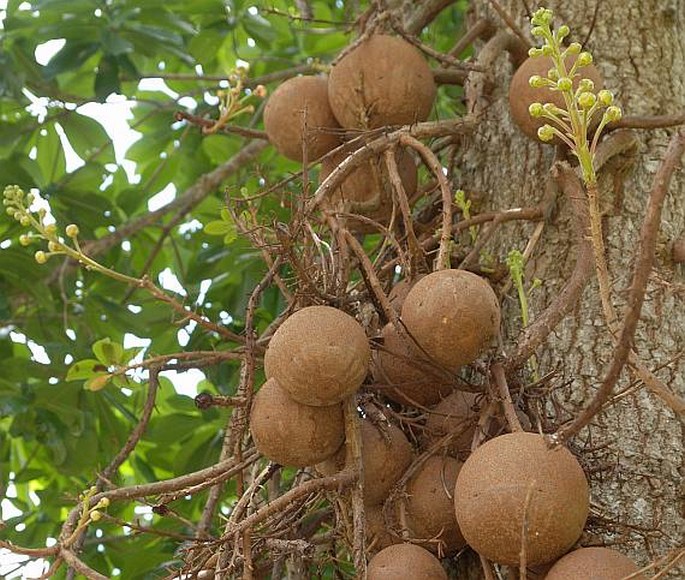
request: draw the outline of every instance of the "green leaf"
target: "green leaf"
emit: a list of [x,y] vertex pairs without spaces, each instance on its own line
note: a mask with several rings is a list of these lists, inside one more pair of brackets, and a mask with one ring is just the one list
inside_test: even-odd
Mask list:
[[92,349],[97,359],[104,365],[119,365],[124,364],[123,358],[124,350],[122,345],[113,342],[109,337],[100,340],[93,344]]
[[101,59],[98,66],[94,83],[94,89],[95,95],[103,103],[110,94],[120,92],[119,70],[119,66],[116,58],[110,55],[104,55]]
[[85,389],[95,392],[103,389],[112,378],[110,374],[99,374],[91,378],[86,381],[84,385]]
[[76,112],[73,112],[60,119],[60,124],[64,130],[71,145],[76,153],[84,160],[88,160],[97,154],[97,160],[101,163],[115,163],[114,150],[110,137],[99,122],[91,118]]

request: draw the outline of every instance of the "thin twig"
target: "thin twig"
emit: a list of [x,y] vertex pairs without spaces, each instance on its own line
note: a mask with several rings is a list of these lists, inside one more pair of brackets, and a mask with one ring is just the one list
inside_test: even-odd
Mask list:
[[511,432],[522,432],[523,429],[516,413],[507,383],[503,365],[499,362],[494,362],[491,367],[491,372],[501,400],[505,416]]

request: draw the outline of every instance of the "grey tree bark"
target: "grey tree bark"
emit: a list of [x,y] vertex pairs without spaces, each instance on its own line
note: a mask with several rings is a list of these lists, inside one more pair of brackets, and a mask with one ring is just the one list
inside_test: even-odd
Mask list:
[[[610,405],[570,443],[591,478],[591,515],[581,545],[612,545],[645,565],[682,546],[685,526],[683,424],[673,411],[624,370]],[[571,29],[571,41],[585,42],[604,78],[605,87],[613,91],[625,115],[659,115],[685,112],[685,0],[555,1],[546,4],[555,11],[555,24],[567,23]],[[507,93],[514,67],[507,53],[501,53],[486,74],[491,87],[478,130],[461,145],[457,158],[460,180],[454,184],[476,200],[481,211],[538,205],[544,198],[555,148],[528,140],[513,124],[509,116]],[[685,397],[685,271],[671,259],[671,244],[685,234],[685,170],[675,173],[662,215],[658,251],[634,345],[641,358],[674,393]],[[541,375],[555,370],[557,374],[539,392],[546,402],[541,408],[541,426],[548,430],[574,417],[594,394],[604,375],[613,349],[601,308],[594,272],[574,311],[564,319],[537,352]],[[635,130],[638,146],[636,154],[616,157],[600,177],[605,232],[614,303],[619,313],[624,307],[647,197],[673,129]],[[541,313],[564,285],[576,261],[572,212],[566,199],[559,197],[527,264],[527,279],[539,278],[543,283],[531,296],[532,318]],[[514,222],[502,225],[487,249],[502,261],[510,249],[525,250],[537,224]],[[504,301],[506,324],[504,351],[512,352],[521,329],[520,313],[514,292]],[[488,0],[473,1],[469,22],[488,17],[500,31],[508,28]],[[499,3],[528,35],[527,3],[532,10],[538,6],[521,0],[503,0]],[[478,43],[475,58],[484,45]]]

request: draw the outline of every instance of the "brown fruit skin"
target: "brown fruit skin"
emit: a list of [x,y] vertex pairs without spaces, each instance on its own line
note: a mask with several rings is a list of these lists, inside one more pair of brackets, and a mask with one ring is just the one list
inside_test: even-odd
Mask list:
[[344,440],[344,424],[342,407],[338,405],[325,407],[314,407],[303,405],[293,400],[273,378],[266,381],[254,397],[250,416],[250,430],[257,449],[270,460],[285,466],[300,467],[313,465],[330,457],[340,448]]
[[[526,539],[527,563],[532,566],[551,562],[565,553],[581,535],[589,511],[589,494],[587,481],[580,464],[566,448],[549,449],[542,435],[534,433],[516,432],[494,438],[477,449],[465,462],[458,476],[454,492],[456,517],[463,535],[470,546],[480,554],[497,563],[515,565],[519,562],[521,543],[521,532],[525,516],[528,531]],[[524,516],[524,509],[529,492],[529,501]]]
[[[542,104],[550,102],[561,108],[566,109],[565,102],[562,93],[545,88],[534,88],[529,85],[530,76],[537,75],[546,78],[548,71],[554,66],[551,57],[539,57],[530,57],[523,62],[512,77],[509,92],[509,102],[512,119],[522,132],[535,141],[542,142],[537,135],[537,129],[546,124],[555,125],[544,118],[532,118],[529,113],[529,106],[536,101]],[[580,75],[573,80],[573,90],[577,89],[581,78],[589,78],[595,83],[595,93],[603,88],[603,80],[597,68],[593,64],[579,69]],[[568,71],[577,57],[573,55],[566,59],[565,63]],[[554,143],[558,144],[561,140],[555,139]]]
[[300,76],[286,80],[271,95],[264,109],[264,127],[270,142],[283,156],[295,161],[303,161],[303,123],[306,115],[307,134],[306,141],[308,160],[313,161],[341,144],[336,130],[340,127],[328,104],[328,82],[325,77],[315,76]]
[[[354,169],[345,178],[339,187],[333,191],[330,199],[326,203],[327,207],[335,211],[358,214],[369,218],[385,226],[389,224],[393,209],[393,198],[392,187],[383,158],[373,158],[368,162]],[[404,150],[398,149],[395,154],[400,178],[407,196],[411,196],[416,192],[418,181],[418,171],[412,156]],[[321,162],[320,183],[347,157],[348,152],[336,152]],[[362,221],[350,219],[348,226],[353,232],[366,233],[375,231],[374,227]]]
[[442,438],[449,433],[461,433],[451,439],[450,443],[444,447],[447,454],[463,461],[470,455],[472,443],[477,426],[479,402],[483,398],[474,393],[459,391],[455,391],[441,401],[429,412],[425,427],[426,431],[427,446]]
[[[547,573],[545,580],[619,580],[640,570],[631,559],[615,550],[601,547],[589,547],[575,550],[566,555],[556,562]],[[644,580],[645,576],[641,574],[636,576],[634,580]]]
[[[364,502],[368,506],[377,506],[385,501],[390,491],[413,461],[413,449],[403,432],[397,426],[390,424],[387,428],[388,441],[381,430],[367,420],[361,420],[361,426]],[[317,470],[326,475],[331,475],[339,471],[344,467],[345,457],[344,447],[332,458],[316,466]]]
[[483,278],[465,270],[447,269],[434,272],[419,280],[407,295],[403,304],[401,317],[407,329],[421,347],[441,366],[454,372],[460,367],[471,363],[481,354],[491,340],[499,333],[500,319],[500,307],[495,293]]
[[394,525],[394,522],[389,524],[385,519],[382,509],[382,505],[374,505],[372,506],[365,506],[366,529],[367,537],[367,550],[375,553],[389,546],[397,543],[401,543],[402,540],[392,535],[388,529],[388,525]]
[[368,371],[371,353],[367,338],[361,325],[351,316],[337,309],[326,306],[310,306],[295,312],[280,326],[271,339],[263,361],[267,378],[275,378],[294,400],[305,405],[326,406],[338,403],[356,391],[363,381]]
[[404,125],[426,120],[430,113],[436,94],[436,87],[431,69],[419,50],[401,38],[385,35],[374,35],[364,41],[344,57],[331,69],[328,88],[329,102],[335,116],[343,127],[353,129],[370,129],[390,125]]
[[[424,462],[417,472],[413,474],[406,485],[407,498],[405,502],[408,526],[412,538],[432,540],[438,539],[444,542],[440,554],[452,555],[465,546],[466,542],[461,533],[454,512],[452,495],[458,474],[462,466],[461,462],[451,457],[432,456]],[[438,551],[438,545],[434,542],[428,542],[423,546],[432,551]]]
[[448,577],[437,558],[425,549],[412,544],[395,544],[382,550],[369,561],[367,580],[447,580]]
[[384,348],[374,351],[373,360],[373,369],[374,379],[383,386],[380,390],[385,397],[400,404],[409,405],[431,406],[453,391],[452,383],[428,362],[424,362],[425,358],[411,342],[409,338],[404,339],[391,322],[383,327],[381,334]]
[[388,294],[388,299],[392,308],[400,315],[402,306],[407,295],[415,283],[425,276],[423,275],[419,275],[412,280],[406,278],[402,279],[393,286]]

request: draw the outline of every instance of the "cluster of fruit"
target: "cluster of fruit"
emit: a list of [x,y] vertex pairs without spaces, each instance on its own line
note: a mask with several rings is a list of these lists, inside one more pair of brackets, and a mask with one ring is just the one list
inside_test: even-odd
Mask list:
[[[267,380],[255,396],[250,422],[252,436],[259,451],[273,462],[294,467],[313,467],[321,475],[331,475],[345,468],[345,424],[342,402],[362,388],[372,389],[386,402],[427,410],[422,437],[409,439],[400,426],[360,417],[365,511],[370,552],[378,552],[369,562],[369,579],[400,578],[447,579],[438,557],[455,554],[467,544],[493,562],[517,567],[524,553],[527,566],[546,566],[548,580],[575,578],[578,570],[594,570],[604,579],[635,573],[636,565],[616,551],[600,548],[582,548],[566,555],[582,534],[589,511],[589,486],[579,461],[565,448],[550,449],[542,434],[519,432],[496,436],[470,453],[482,396],[457,390],[456,372],[479,359],[500,331],[500,309],[497,297],[485,279],[464,270],[444,269],[395,286],[389,298],[400,320],[386,324],[372,342],[352,315],[328,306],[307,306],[293,313],[272,336],[264,360]],[[283,83],[271,96],[263,115],[268,138],[280,153],[293,160],[307,162],[323,158],[319,179],[324,180],[353,150],[342,143],[360,131],[426,120],[436,95],[432,72],[418,50],[400,38],[377,34],[362,41],[333,66],[329,77],[297,77]],[[326,201],[328,207],[387,224],[394,205],[383,158],[378,157],[355,169]],[[528,114],[531,101],[551,102],[562,97],[543,88],[531,89],[528,80],[532,73],[549,74],[549,59],[535,58],[525,62],[511,84],[512,116],[525,132],[536,139],[540,124]],[[411,155],[399,150],[395,156],[406,193],[411,196],[416,189],[416,166]],[[348,221],[348,227],[365,232],[365,223]],[[438,454],[425,453],[440,440],[445,440]],[[589,67],[595,86],[602,86],[595,68]]]

